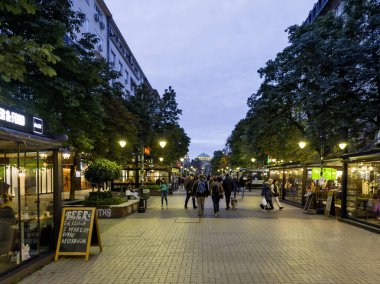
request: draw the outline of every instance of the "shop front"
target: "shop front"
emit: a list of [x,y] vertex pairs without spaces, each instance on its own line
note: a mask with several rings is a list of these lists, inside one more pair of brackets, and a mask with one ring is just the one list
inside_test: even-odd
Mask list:
[[296,205],[301,206],[303,205],[304,186],[305,182],[304,173],[304,166],[300,164],[293,163],[291,164],[284,164],[272,167],[270,167],[269,171],[269,176],[273,179],[278,180],[281,190],[280,195],[283,200]]
[[346,204],[342,217],[375,227],[380,229],[380,149],[345,156],[345,161],[347,164],[347,188],[345,192]]
[[0,282],[14,274],[15,271],[54,250],[56,232],[60,211],[62,182],[61,155],[59,151],[60,142],[46,136],[44,132],[45,125],[42,119],[0,106]]
[[313,194],[312,205],[313,209],[317,210],[317,213],[323,213],[326,207],[327,201],[329,196],[332,196],[333,204],[330,205],[335,207],[333,211],[335,216],[340,216],[341,208],[342,185],[343,169],[343,164],[341,159],[334,158],[336,159],[329,159],[324,161],[322,169],[320,163],[309,163],[306,165],[307,171],[306,182],[306,192],[305,194],[306,198],[309,194]]

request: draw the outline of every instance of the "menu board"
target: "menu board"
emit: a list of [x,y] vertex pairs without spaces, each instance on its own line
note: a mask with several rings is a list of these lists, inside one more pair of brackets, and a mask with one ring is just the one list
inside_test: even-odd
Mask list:
[[335,216],[335,207],[334,202],[335,192],[332,190],[331,189],[328,193],[328,196],[326,201],[326,205],[324,213],[327,216]]
[[65,207],[63,210],[59,235],[55,258],[57,262],[59,255],[85,255],[86,259],[84,260],[88,261],[89,257],[90,246],[93,245],[99,246],[101,252],[102,249],[100,239],[99,229],[96,212],[96,208],[82,207]]
[[310,208],[311,203],[314,195],[314,193],[313,193],[309,192],[311,193],[307,196],[307,198],[304,208],[304,212],[308,212],[308,211]]

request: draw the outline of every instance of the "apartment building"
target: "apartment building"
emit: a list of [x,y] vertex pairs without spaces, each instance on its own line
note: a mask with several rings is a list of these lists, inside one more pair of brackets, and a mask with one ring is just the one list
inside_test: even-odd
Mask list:
[[313,23],[316,19],[320,16],[326,15],[329,12],[334,11],[335,15],[339,16],[343,13],[344,9],[344,0],[318,0],[314,5],[312,10],[309,13],[307,18],[304,23],[305,24]]
[[133,54],[122,34],[116,24],[109,9],[103,0],[75,0],[73,3],[73,10],[81,12],[85,15],[85,19],[81,29],[80,33],[93,33],[98,37],[99,41],[95,48],[98,54],[107,60],[111,68],[120,73],[120,77],[112,82],[111,83],[120,82],[124,87],[127,95],[134,92],[136,87],[144,82],[150,85],[145,75]]

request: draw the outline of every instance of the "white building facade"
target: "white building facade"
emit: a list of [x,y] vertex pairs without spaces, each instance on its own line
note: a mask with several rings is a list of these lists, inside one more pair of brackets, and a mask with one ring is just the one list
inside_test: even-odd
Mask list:
[[146,77],[133,54],[115,22],[110,11],[103,0],[74,0],[72,8],[75,11],[79,11],[86,16],[79,35],[83,33],[91,33],[96,35],[99,40],[94,50],[107,61],[112,69],[120,73],[120,77],[111,83],[120,82],[124,87],[127,95],[134,92],[136,87],[144,82],[150,86],[150,85]]

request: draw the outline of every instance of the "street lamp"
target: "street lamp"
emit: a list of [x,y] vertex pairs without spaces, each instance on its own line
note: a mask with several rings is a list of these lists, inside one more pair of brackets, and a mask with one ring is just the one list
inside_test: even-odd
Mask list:
[[159,157],[159,161],[161,162],[165,159],[163,157]]
[[348,143],[342,142],[338,144],[338,145],[341,150],[344,150],[346,148],[347,144]]
[[253,163],[257,160],[255,158],[251,158],[251,162]]
[[298,144],[301,149],[304,149],[307,143],[304,141],[300,141]]
[[67,149],[63,149],[62,153],[63,159],[67,160],[68,159],[69,159],[71,155],[69,150]]
[[162,147],[160,148],[164,148],[167,144],[167,142],[163,140],[162,140],[158,142],[160,143],[158,144]]
[[125,140],[121,140],[118,142],[121,147],[124,148],[125,147],[127,142]]

